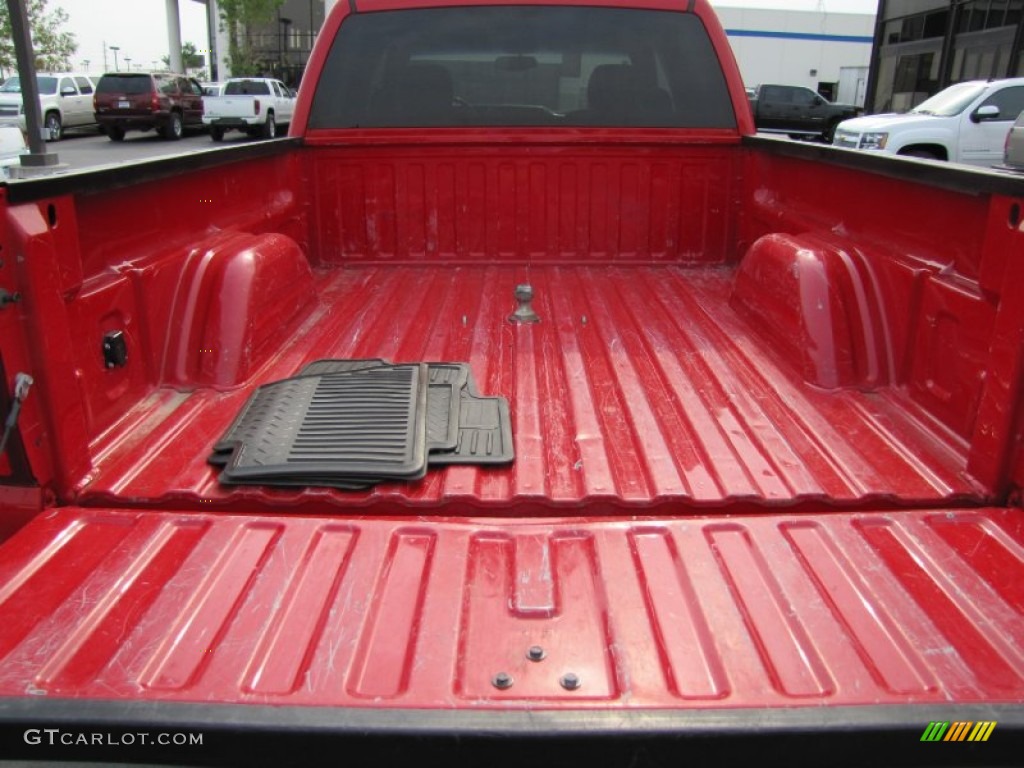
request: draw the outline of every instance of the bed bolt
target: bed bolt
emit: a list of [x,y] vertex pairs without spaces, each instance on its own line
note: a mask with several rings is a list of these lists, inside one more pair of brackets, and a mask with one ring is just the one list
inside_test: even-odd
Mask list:
[[571,673],[564,674],[560,681],[561,686],[565,689],[570,691],[578,689],[581,684],[580,678],[575,673]]
[[515,291],[515,297],[519,305],[513,314],[508,318],[510,323],[517,324],[534,324],[540,322],[540,318],[534,311],[531,305],[534,295],[533,289],[530,284],[524,283],[516,286]]
[[492,684],[501,691],[509,688],[513,685],[513,677],[506,672],[498,672],[492,679]]
[[527,658],[532,661],[539,662],[545,658],[546,654],[543,648],[537,644],[529,648],[527,652]]
[[0,288],[0,309],[3,309],[10,304],[18,303],[22,298],[18,292],[10,293],[6,289]]

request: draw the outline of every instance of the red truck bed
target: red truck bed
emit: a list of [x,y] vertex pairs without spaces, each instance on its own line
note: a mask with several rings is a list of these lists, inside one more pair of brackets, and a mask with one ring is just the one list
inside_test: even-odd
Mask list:
[[[921,197],[958,206],[967,218],[938,225],[912,258],[888,258],[900,238],[878,245],[891,222],[856,210],[857,199],[893,182],[832,162],[835,176],[856,182],[842,192],[882,297],[912,295],[906,320],[894,311],[892,360],[873,372],[860,339],[845,370],[800,357],[780,329],[794,328],[775,260],[808,249],[827,266],[834,263],[828,239],[790,240],[821,215],[803,183],[815,150],[752,144],[734,150],[774,191],[751,191],[736,237],[762,242],[741,265],[722,257],[726,244],[661,263],[649,256],[565,264],[460,256],[458,240],[443,267],[420,256],[370,260],[361,239],[332,244],[303,229],[322,215],[301,197],[252,199],[224,201],[238,231],[289,232],[305,253],[280,235],[213,233],[204,244],[141,242],[103,226],[111,215],[101,195],[15,201],[16,246],[37,254],[53,234],[32,222],[50,206],[78,237],[85,284],[68,306],[74,321],[47,327],[74,340],[67,364],[40,378],[23,414],[25,452],[45,471],[43,396],[69,414],[53,434],[69,446],[51,470],[63,505],[43,511],[3,544],[0,566],[0,719],[10,733],[51,721],[72,729],[197,728],[211,734],[244,731],[252,762],[288,760],[287,737],[342,736],[364,746],[368,732],[430,742],[444,763],[456,742],[480,763],[493,763],[494,737],[523,745],[562,744],[600,761],[611,738],[627,763],[640,750],[676,759],[680,734],[727,760],[745,759],[802,735],[854,731],[862,742],[844,756],[850,765],[882,748],[910,765],[935,756],[914,751],[930,721],[998,722],[992,742],[971,747],[974,762],[989,764],[1019,743],[1024,682],[1024,517],[1002,502],[1012,473],[1012,411],[989,410],[1000,386],[1015,381],[1017,304],[999,303],[923,254],[949,243],[954,265],[981,285],[1013,284],[1015,261],[999,268],[1012,197],[921,186]],[[517,459],[509,468],[447,467],[414,484],[388,484],[363,492],[222,487],[206,456],[253,389],[325,356],[469,361],[481,391],[510,398]],[[237,188],[269,174],[284,179],[320,150],[296,153],[253,149],[249,166],[200,157],[196,187]],[[90,342],[112,317],[126,324],[146,366],[108,373],[92,366]],[[122,215],[157,218],[160,181],[138,181],[115,195]],[[524,280],[534,285],[539,325],[512,326],[513,288]],[[65,278],[28,280],[25,301],[64,313],[51,288]],[[827,295],[841,302],[872,283],[825,270]],[[206,352],[234,332],[246,341],[246,359]],[[837,759],[822,740],[804,764]],[[204,293],[225,298],[214,314],[200,314]],[[859,383],[823,387],[830,375],[860,376]],[[127,249],[137,255],[111,272],[105,265]],[[957,346],[941,335],[952,317],[959,326]],[[3,360],[11,372],[28,366],[16,351]],[[22,506],[32,495],[11,488],[5,501]],[[940,179],[950,186],[975,182],[951,171]],[[44,256],[26,261],[23,270],[49,270]],[[884,271],[892,264],[914,276],[909,283]],[[367,219],[394,220],[385,204]]]
[[[285,351],[261,368],[253,384],[288,377],[315,359],[381,357],[393,360],[467,360],[482,391],[510,398],[517,459],[509,469],[461,467],[432,472],[420,484],[385,484],[369,492],[279,491],[221,486],[206,457],[252,390],[180,392],[164,388],[141,402],[94,445],[97,467],[78,488],[78,503],[104,505],[129,497],[135,504],[194,509],[371,508],[375,512],[452,513],[496,515],[573,513],[585,502],[587,515],[679,513],[699,509],[749,510],[767,505],[870,508],[984,502],[985,494],[966,472],[966,447],[929,421],[899,391],[824,391],[799,379],[789,363],[773,353],[729,304],[736,269],[727,267],[609,266],[465,266],[449,269],[388,265],[355,266],[320,274],[315,281],[320,304],[303,319]],[[514,326],[505,321],[515,306],[512,288],[521,281],[533,284],[541,324]]]
[[[310,753],[380,765],[865,765],[1016,765],[1024,751],[1024,454],[1024,301],[1024,187],[1018,178],[756,138],[725,36],[705,1],[642,3],[642,25],[611,1],[557,7],[554,19],[592,19],[609,41],[631,34],[637,71],[613,45],[582,67],[570,38],[561,64],[518,54],[457,56],[467,41],[421,0],[362,0],[340,57],[364,44],[360,28],[402,43],[377,21],[414,36],[428,22],[454,49],[385,78],[373,94],[364,74],[312,93],[319,66],[332,73],[330,41],[357,4],[338,4],[320,36],[290,139],[11,185],[1,192],[0,417],[6,419],[14,376],[34,376],[0,469],[0,755],[67,760],[43,733],[204,732],[203,751],[174,743],[74,752],[76,760],[291,765]],[[222,485],[208,455],[254,390],[324,357],[467,362],[481,393],[509,399],[516,459],[510,466],[432,468],[422,481],[357,490]],[[481,102],[474,116],[576,121],[555,125],[415,123],[416,85],[445,72],[440,60],[470,85],[496,77],[551,78],[553,94],[586,95],[588,109],[556,111],[536,104]],[[668,58],[683,81],[645,92],[660,116],[601,124],[585,75],[630,91],[649,38],[671,47],[666,18],[693,38],[676,53],[724,59],[721,88],[698,60]],[[540,19],[545,6],[459,1],[453,18]],[[518,284],[532,285],[540,324],[510,324]],[[934,722],[989,740],[931,744]],[[442,88],[438,121],[467,109]],[[367,108],[338,96],[363,91]]]

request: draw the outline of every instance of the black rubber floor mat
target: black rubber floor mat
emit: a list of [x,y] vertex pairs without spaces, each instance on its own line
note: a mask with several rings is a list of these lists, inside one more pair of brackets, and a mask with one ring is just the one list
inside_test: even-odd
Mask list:
[[[360,440],[367,441],[375,427],[382,427],[387,447],[396,445],[389,432],[399,426],[400,418],[387,412],[382,422],[380,412],[367,412],[365,406],[375,399],[355,385],[393,370],[417,368],[427,394],[423,413],[426,465],[495,465],[513,462],[514,452],[508,403],[504,398],[480,396],[467,363],[392,364],[380,359],[338,360],[319,360],[304,367],[295,377],[258,388],[208,458],[212,464],[228,467],[220,478],[227,483],[255,483],[286,487],[317,485],[349,490],[367,489],[380,482],[419,479],[426,468],[392,468],[379,473],[379,464],[353,466],[351,450],[359,447]],[[346,404],[346,394],[335,401],[359,429],[351,432],[321,413],[310,413],[309,404],[321,388],[359,396]],[[376,452],[381,446],[364,442],[362,449],[373,448],[375,460],[381,459]],[[338,381],[354,377],[359,381],[350,385]],[[320,467],[325,458],[331,463],[329,468]]]
[[[427,363],[429,372],[429,387],[427,403],[427,448],[428,452],[450,451],[456,448],[459,437],[459,412],[461,404],[459,393],[468,383],[470,376],[469,365],[464,363],[433,362]],[[344,360],[325,359],[312,362],[300,371],[299,376],[332,374],[392,365],[380,359]]]
[[328,359],[318,360],[308,364],[296,375],[300,376],[319,375],[368,369],[390,365],[387,361],[377,358],[369,359],[348,359],[344,360],[334,359]]
[[209,459],[210,463],[224,465],[228,463],[235,448],[242,444],[258,440],[265,429],[267,420],[273,418],[277,412],[286,413],[293,411],[297,401],[306,401],[315,390],[316,382],[310,379],[293,378],[272,383],[259,387],[243,407],[232,424],[218,442],[214,445],[213,452]]
[[[387,362],[377,359],[361,360],[323,360],[312,363],[301,370],[296,379],[286,380],[261,388],[255,398],[249,402],[215,446],[208,460],[211,464],[222,466],[228,464],[235,447],[251,439],[269,413],[277,408],[282,398],[290,398],[294,387],[282,386],[301,377],[326,375],[391,366]],[[469,379],[469,365],[456,363],[429,363],[429,386],[427,404],[427,450],[431,452],[455,450],[459,437],[460,391]]]
[[421,478],[426,472],[426,403],[429,377],[427,365],[378,366],[337,375],[328,374],[304,376],[261,387],[236,422],[241,427],[217,445],[235,450],[221,475],[221,482],[274,484],[278,481],[323,484],[360,483],[364,478],[410,480]]
[[[233,451],[239,445],[254,438],[254,433],[260,430],[265,419],[279,407],[288,408],[287,403],[294,399],[296,390],[305,390],[302,385],[293,384],[299,377],[272,383],[259,388],[254,396],[248,401],[227,431],[215,445],[212,453],[208,460],[211,464],[224,466],[229,462]],[[386,362],[379,359],[367,359],[363,360],[325,360],[315,362],[307,366],[300,372],[299,376],[306,376],[345,371],[363,370],[384,366]]]
[[499,397],[481,397],[475,393],[475,387],[471,379],[468,386],[461,391],[458,443],[452,452],[429,454],[428,461],[431,466],[463,464],[485,465],[505,464],[514,461],[514,454],[509,407],[506,399]]
[[255,395],[248,401],[227,431],[215,445],[208,459],[209,463],[221,466],[227,465],[235,448],[254,437],[254,431],[258,432],[268,415],[279,407],[288,408],[285,402],[294,398],[294,392],[297,386],[301,389],[301,385],[288,386],[298,380],[298,376],[314,376],[329,373],[346,372],[381,367],[387,365],[386,361],[379,359],[353,359],[351,360],[322,360],[309,364],[295,377],[266,385],[258,389]]

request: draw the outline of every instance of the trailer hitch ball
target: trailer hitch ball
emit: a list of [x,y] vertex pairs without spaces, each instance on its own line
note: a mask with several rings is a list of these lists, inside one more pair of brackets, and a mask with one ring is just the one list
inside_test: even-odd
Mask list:
[[535,324],[540,322],[540,318],[535,312],[532,307],[532,301],[534,297],[534,292],[532,286],[527,283],[523,283],[516,286],[514,294],[518,303],[517,310],[507,319],[514,324]]

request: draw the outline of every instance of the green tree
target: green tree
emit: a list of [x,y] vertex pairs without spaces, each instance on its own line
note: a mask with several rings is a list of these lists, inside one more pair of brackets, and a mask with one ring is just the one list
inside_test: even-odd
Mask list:
[[255,59],[246,34],[250,26],[273,19],[277,11],[283,4],[285,0],[220,0],[219,7],[223,26],[228,32],[229,46],[228,59],[233,75],[238,76],[260,74],[258,64]]
[[[186,70],[191,70],[196,69],[205,65],[205,59],[203,55],[199,54],[194,43],[190,42],[183,43],[181,52],[183,65]],[[162,60],[166,68],[170,68],[170,57],[165,55]]]
[[[70,69],[70,61],[78,46],[74,35],[63,29],[68,21],[68,14],[60,7],[51,10],[47,6],[49,0],[27,0],[26,7],[31,29],[36,68],[40,70],[53,70]],[[13,42],[9,11],[6,2],[1,2],[0,7],[0,72],[5,76],[17,68],[16,56]]]

